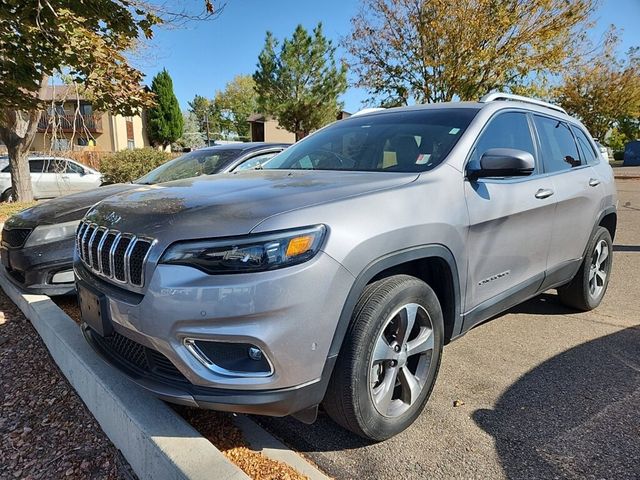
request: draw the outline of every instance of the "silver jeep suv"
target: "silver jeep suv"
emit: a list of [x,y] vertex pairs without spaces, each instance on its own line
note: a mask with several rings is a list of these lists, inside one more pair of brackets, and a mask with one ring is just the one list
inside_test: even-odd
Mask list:
[[601,302],[608,284],[616,222],[616,194],[612,171],[583,126],[557,106],[506,94],[490,94],[479,102],[435,104],[362,113],[322,129],[273,158],[263,170],[225,174],[137,188],[108,198],[89,211],[78,230],[75,269],[86,338],[101,355],[146,388],[168,401],[211,409],[282,416],[291,414],[306,422],[314,421],[319,403],[337,423],[366,438],[382,441],[407,428],[420,414],[434,385],[444,345],[479,323],[545,290],[556,288],[562,302],[579,310],[593,309]]

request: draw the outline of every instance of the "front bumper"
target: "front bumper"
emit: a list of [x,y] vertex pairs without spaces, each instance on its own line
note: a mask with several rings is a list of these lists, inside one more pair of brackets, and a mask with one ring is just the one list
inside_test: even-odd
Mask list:
[[[269,272],[229,275],[208,275],[190,267],[162,265],[157,266],[143,294],[126,291],[94,276],[78,261],[75,266],[76,278],[92,290],[104,294],[115,334],[142,347],[149,360],[148,368],[142,368],[114,353],[102,338],[89,328],[85,327],[85,336],[103,358],[123,371],[136,382],[165,400],[207,408],[273,415],[285,415],[302,410],[321,401],[326,387],[329,349],[346,296],[354,280],[350,273],[328,255],[320,252],[315,258],[304,264]],[[183,342],[189,338],[221,342],[244,342],[258,346],[271,362],[274,372],[268,376],[222,374],[209,368],[195,357]],[[172,367],[176,370],[168,376],[166,367]]]
[[[75,292],[75,285],[73,281],[73,260],[74,238],[64,240],[31,247],[14,248],[0,247],[0,254],[8,277],[16,286],[29,293],[54,296],[71,294]],[[66,280],[68,281],[59,281],[58,279]]]
[[[207,409],[274,416],[284,416],[294,414],[321,402],[324,396],[329,376],[323,376],[322,380],[305,385],[282,389],[251,391],[201,387],[195,386],[179,375],[168,376],[159,374],[149,369],[138,368],[103,346],[99,336],[88,325],[82,325],[83,333],[88,342],[101,357],[124,373],[133,381],[159,398],[172,403]],[[335,359],[330,359],[325,368],[330,372]],[[150,354],[157,358],[158,351]]]

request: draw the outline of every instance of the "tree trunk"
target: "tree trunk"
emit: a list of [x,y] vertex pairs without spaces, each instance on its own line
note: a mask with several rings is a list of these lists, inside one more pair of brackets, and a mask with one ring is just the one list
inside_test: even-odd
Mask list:
[[[6,201],[33,201],[33,194],[27,153],[29,148],[24,149],[19,146],[8,147],[9,161],[11,168],[11,184],[12,196],[5,196]],[[2,192],[4,196],[5,192]]]
[[[0,113],[0,138],[5,144],[7,148],[11,170],[12,190],[13,190],[12,201],[33,201],[33,194],[29,166],[27,158],[27,154],[34,140],[41,111],[37,110],[24,111],[4,109]],[[40,90],[37,97],[42,98],[49,78],[45,76],[41,81]]]

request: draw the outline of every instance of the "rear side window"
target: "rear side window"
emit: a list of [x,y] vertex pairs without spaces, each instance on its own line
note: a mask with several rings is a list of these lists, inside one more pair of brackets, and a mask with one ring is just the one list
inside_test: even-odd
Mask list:
[[583,164],[587,164],[591,165],[597,163],[599,158],[592,145],[583,131],[579,128],[571,126],[576,139],[581,158]]
[[516,149],[528,152],[535,156],[535,151],[530,129],[526,114],[518,112],[510,112],[506,113],[502,113],[490,120],[489,124],[481,134],[475,147],[472,152],[470,160],[479,162],[481,157],[487,150],[495,148],[509,148]]
[[537,130],[541,145],[541,154],[545,172],[549,173],[567,170],[582,165],[574,137],[570,129],[569,125],[561,121],[547,117],[542,117],[535,115],[534,122]]
[[47,161],[43,159],[37,159],[35,160],[30,160],[29,163],[30,173],[42,173],[46,171],[45,169]]

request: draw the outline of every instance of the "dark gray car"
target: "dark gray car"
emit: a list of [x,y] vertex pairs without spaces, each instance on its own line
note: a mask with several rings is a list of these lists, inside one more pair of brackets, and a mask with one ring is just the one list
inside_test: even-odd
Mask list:
[[562,303],[581,310],[595,309],[605,294],[611,270],[617,199],[612,171],[583,125],[556,106],[517,96],[492,94],[477,102],[448,103],[398,108],[357,115],[319,130],[270,160],[264,169],[167,183],[112,196],[90,209],[78,230],[75,269],[85,334],[94,349],[144,387],[169,401],[207,408],[272,415],[293,414],[307,421],[313,420],[319,403],[337,423],[366,438],[383,440],[407,428],[421,412],[434,385],[444,345],[489,318],[548,289],[557,288]]
[[186,154],[164,164],[132,183],[108,185],[90,191],[65,196],[39,204],[12,217],[5,223],[0,249],[3,263],[12,281],[31,293],[58,295],[73,293],[76,289],[73,280],[72,264],[74,243],[73,238],[80,220],[92,205],[114,194],[136,189],[143,185],[147,185],[196,176],[258,168],[277,153],[281,152],[288,145],[257,142],[221,145],[200,149]]

